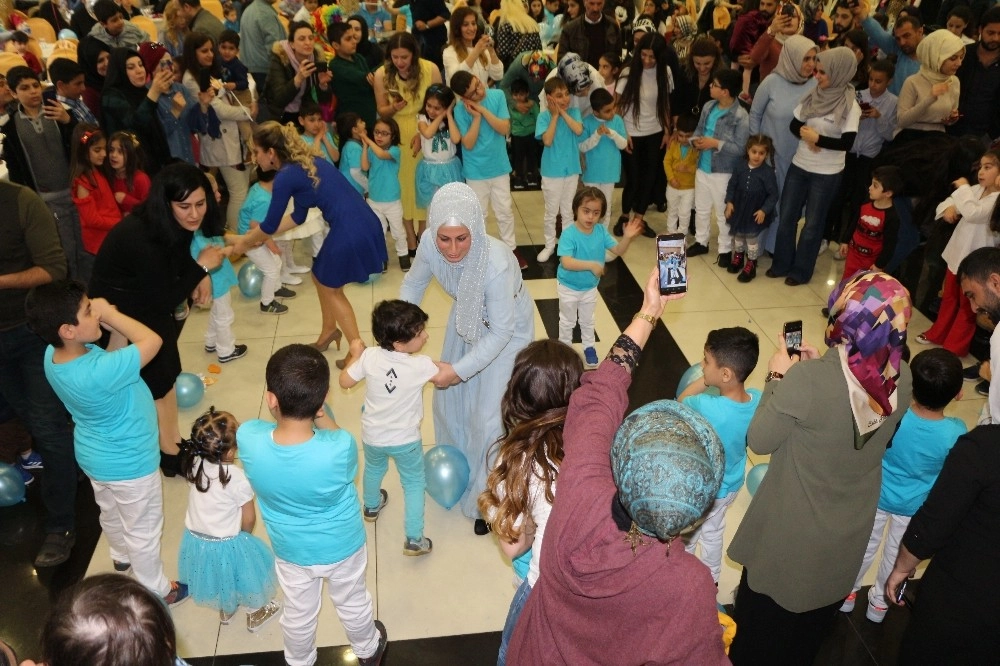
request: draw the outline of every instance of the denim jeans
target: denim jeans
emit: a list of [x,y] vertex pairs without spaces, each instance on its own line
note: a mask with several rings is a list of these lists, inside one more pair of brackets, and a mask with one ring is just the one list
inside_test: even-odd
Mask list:
[[527,580],[524,580],[516,591],[511,603],[502,633],[501,643],[498,655],[497,666],[505,666],[508,647],[513,633],[520,615],[532,590]]
[[41,497],[47,512],[44,527],[46,533],[73,531],[75,526],[75,500],[77,488],[77,467],[74,455],[72,431],[67,411],[44,376],[43,357],[46,346],[45,342],[30,330],[25,323],[8,330],[0,331],[0,394],[27,426],[33,438],[33,444],[43,459],[45,470],[42,480]]
[[424,502],[426,482],[421,439],[407,444],[383,447],[372,446],[367,443],[363,445],[365,464],[363,479],[363,498],[364,506],[370,508],[377,507],[380,501],[380,492],[381,483],[388,469],[388,459],[392,458],[395,462],[403,490],[404,500],[404,530],[406,538],[418,540],[423,539],[424,519]]
[[[830,175],[809,173],[793,164],[789,168],[783,187],[780,204],[780,217],[775,244],[774,260],[772,264],[772,271],[780,276],[789,276],[804,284],[811,280],[825,228],[828,211],[838,192],[842,172]],[[799,214],[805,204],[805,223],[796,245],[796,236]]]

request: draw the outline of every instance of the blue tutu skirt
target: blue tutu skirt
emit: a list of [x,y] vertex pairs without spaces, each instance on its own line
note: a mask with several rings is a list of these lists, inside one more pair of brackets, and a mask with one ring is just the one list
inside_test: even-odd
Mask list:
[[257,609],[274,599],[276,592],[276,579],[274,557],[268,546],[261,540],[251,534],[241,531],[234,537],[222,539],[195,534],[185,528],[180,547],[178,567],[180,580],[188,585],[191,597],[198,604],[228,613],[235,612],[240,605],[250,609]]
[[459,158],[455,157],[445,162],[430,162],[425,159],[420,161],[417,165],[415,179],[417,208],[424,209],[428,207],[433,196],[440,187],[449,183],[458,182],[464,182],[462,174],[462,164]]

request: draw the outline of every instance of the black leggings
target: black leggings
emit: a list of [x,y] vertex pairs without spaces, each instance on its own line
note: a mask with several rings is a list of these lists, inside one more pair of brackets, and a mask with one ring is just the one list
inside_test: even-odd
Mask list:
[[643,216],[647,208],[657,200],[655,191],[656,185],[661,179],[656,177],[658,171],[662,176],[665,151],[661,146],[665,132],[661,131],[654,134],[632,138],[633,149],[631,154],[623,153],[623,164],[626,180],[622,195],[622,211],[624,216],[632,212]]

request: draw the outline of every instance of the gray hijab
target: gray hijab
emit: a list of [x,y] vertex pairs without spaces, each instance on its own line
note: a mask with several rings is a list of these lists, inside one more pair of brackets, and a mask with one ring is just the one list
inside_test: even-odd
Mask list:
[[781,50],[778,61],[773,73],[793,84],[800,85],[807,82],[810,78],[801,75],[802,61],[809,51],[817,48],[814,42],[810,39],[801,35],[790,35],[785,41]]
[[845,47],[836,47],[817,55],[817,63],[822,64],[829,79],[829,86],[823,89],[815,87],[800,99],[801,109],[800,120],[805,121],[811,118],[832,115],[837,118],[844,118],[855,102],[855,91],[850,82],[857,70],[857,61],[853,52]]

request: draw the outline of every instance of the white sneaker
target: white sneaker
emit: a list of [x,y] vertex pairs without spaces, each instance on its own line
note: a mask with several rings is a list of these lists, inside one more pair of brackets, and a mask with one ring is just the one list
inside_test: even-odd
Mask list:
[[855,606],[857,591],[852,591],[845,599],[839,611],[845,613],[851,613]]
[[294,274],[305,274],[311,271],[310,267],[298,265],[293,265],[295,266],[287,267],[287,272]]
[[548,261],[552,257],[554,253],[555,248],[547,246],[537,254],[537,261],[540,263]]
[[[883,621],[889,607],[885,605],[879,600],[873,599],[873,595],[874,587],[868,592],[868,602],[866,612],[866,618],[875,623],[880,623]],[[881,597],[883,595],[875,595]]]
[[302,279],[291,274],[283,274],[281,278],[281,283],[288,285],[298,285],[302,283]]
[[828,248],[829,244],[827,240],[822,240],[820,246],[819,250],[819,254],[823,254]]

